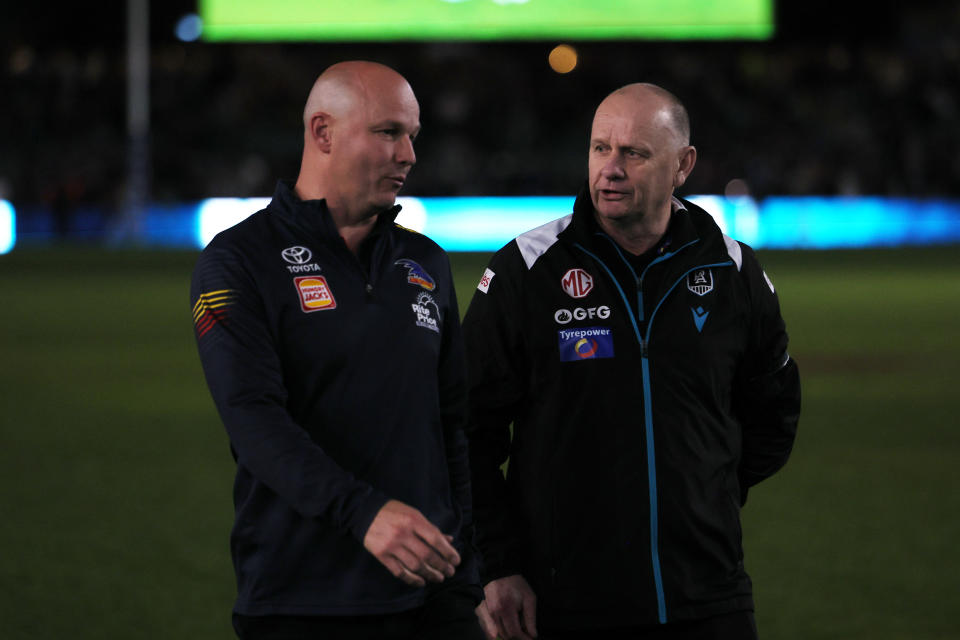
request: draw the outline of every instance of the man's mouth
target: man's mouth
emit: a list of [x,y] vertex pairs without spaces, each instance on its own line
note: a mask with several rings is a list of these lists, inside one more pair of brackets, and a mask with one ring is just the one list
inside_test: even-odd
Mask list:
[[601,198],[613,200],[621,199],[627,196],[627,192],[609,189],[599,189],[598,192]]

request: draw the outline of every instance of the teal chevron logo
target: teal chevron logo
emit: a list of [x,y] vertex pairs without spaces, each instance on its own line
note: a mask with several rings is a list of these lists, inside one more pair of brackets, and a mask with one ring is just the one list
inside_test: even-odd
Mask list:
[[703,326],[709,314],[709,311],[705,311],[701,306],[696,308],[691,308],[693,315],[696,328],[698,332],[702,332]]

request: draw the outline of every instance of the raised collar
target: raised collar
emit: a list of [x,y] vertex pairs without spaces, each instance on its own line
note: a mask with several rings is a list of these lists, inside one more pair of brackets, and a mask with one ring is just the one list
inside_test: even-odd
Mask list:
[[[594,210],[588,186],[584,183],[576,198],[573,209],[573,216],[570,226],[560,235],[567,235],[570,241],[587,243],[587,247],[593,245],[597,239],[603,237],[605,246],[612,243],[613,239],[601,229],[595,218]],[[675,250],[700,238],[690,217],[687,202],[674,196],[671,201],[672,213],[666,232],[654,248],[660,254]]]
[[[340,238],[339,232],[327,206],[325,199],[307,200],[302,200],[297,196],[292,181],[280,180],[277,184],[272,200],[268,206],[268,210],[299,226],[303,227],[325,238],[333,240]],[[392,227],[401,208],[400,204],[394,206],[377,215],[377,220],[371,232],[371,236],[378,235],[386,228]]]

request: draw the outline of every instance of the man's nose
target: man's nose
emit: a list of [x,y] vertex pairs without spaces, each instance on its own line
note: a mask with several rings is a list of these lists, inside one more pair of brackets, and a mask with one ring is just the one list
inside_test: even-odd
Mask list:
[[620,158],[616,155],[612,155],[608,161],[601,167],[601,176],[608,180],[617,180],[625,178],[626,175]]
[[413,147],[413,142],[408,136],[403,136],[398,142],[395,151],[395,158],[398,163],[406,165],[412,165],[416,163],[416,156]]

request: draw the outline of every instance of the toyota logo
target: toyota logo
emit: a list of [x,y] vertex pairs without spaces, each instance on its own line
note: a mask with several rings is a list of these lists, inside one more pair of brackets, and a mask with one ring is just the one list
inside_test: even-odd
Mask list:
[[310,261],[312,257],[312,254],[310,250],[301,246],[293,246],[283,250],[282,255],[283,259],[288,262],[294,264],[304,264]]

